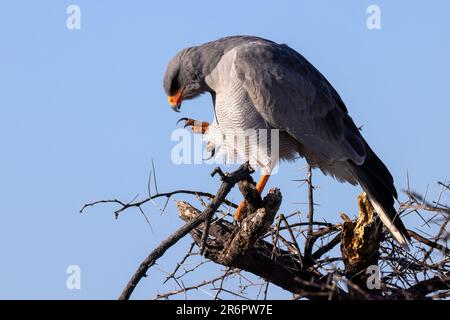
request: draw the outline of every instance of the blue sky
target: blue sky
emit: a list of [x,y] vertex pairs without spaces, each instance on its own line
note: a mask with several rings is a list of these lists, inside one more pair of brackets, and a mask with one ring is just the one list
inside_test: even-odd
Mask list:
[[[232,34],[253,34],[288,44],[306,56],[330,81],[341,95],[356,123],[363,126],[363,135],[392,171],[398,190],[405,189],[408,171],[411,187],[422,193],[429,186],[432,197],[437,190],[436,181],[448,180],[449,136],[450,49],[448,15],[450,5],[448,1],[247,1],[224,1],[219,3],[208,1],[3,1],[0,5],[0,218],[0,298],[114,299],[147,253],[181,224],[172,200],[163,216],[152,204],[145,208],[153,228],[152,232],[139,212],[130,210],[115,221],[112,206],[99,206],[79,215],[80,206],[89,201],[113,198],[130,200],[137,194],[145,198],[152,158],[156,166],[159,191],[187,188],[215,192],[219,182],[209,176],[212,166],[176,166],[171,162],[170,153],[173,146],[170,136],[180,115],[211,121],[213,115],[210,98],[206,96],[184,103],[181,114],[172,113],[162,89],[162,77],[168,61],[180,49]],[[353,216],[356,208],[355,197],[361,190],[334,181],[315,172],[314,179],[317,186],[318,216],[336,222],[340,211]],[[306,165],[302,160],[292,164],[285,164],[268,185],[281,187],[284,197],[283,212],[305,211],[306,190],[293,180],[304,178]],[[170,272],[189,246],[189,239],[185,239],[170,251],[136,290],[134,297],[144,299],[177,287],[173,282],[163,286],[164,274],[160,269]],[[81,269],[81,290],[67,290],[66,267],[77,264]],[[71,3],[81,7],[81,30],[68,30],[66,9]],[[366,9],[371,3],[381,7],[381,30],[368,30]],[[221,269],[207,265],[202,272],[191,277],[187,284],[214,277]],[[290,297],[279,290],[272,289],[272,298]],[[209,298],[201,291],[192,293],[191,298]],[[416,218],[407,219],[408,226],[420,225]],[[239,201],[239,193],[233,192],[231,199]]]

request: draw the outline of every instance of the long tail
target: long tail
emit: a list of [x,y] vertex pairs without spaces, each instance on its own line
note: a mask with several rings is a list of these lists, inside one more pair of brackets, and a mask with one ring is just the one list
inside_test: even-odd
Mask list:
[[397,197],[397,193],[393,182],[393,178],[384,164],[366,143],[366,150],[367,154],[365,162],[360,165],[350,162],[354,176],[368,196],[374,208],[381,220],[402,247],[408,248],[408,244],[410,237],[406,228],[397,213],[394,207],[394,201]]

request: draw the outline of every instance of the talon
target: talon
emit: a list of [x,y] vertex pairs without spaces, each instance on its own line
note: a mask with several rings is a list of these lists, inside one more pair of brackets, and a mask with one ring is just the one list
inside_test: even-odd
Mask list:
[[209,124],[208,122],[204,122],[195,120],[190,118],[183,117],[177,121],[177,124],[181,122],[181,121],[185,121],[184,128],[191,126],[192,131],[195,133],[199,133],[203,134],[208,130]]
[[179,119],[176,123],[177,126],[181,121],[185,121],[189,119],[185,117],[183,117]]
[[185,121],[184,128],[186,128],[188,126],[194,126],[194,122],[196,121],[190,118],[184,117],[178,120],[176,124],[178,124],[182,121]]
[[202,159],[202,160],[206,161],[212,159],[214,157],[215,153],[215,148],[214,148],[210,151],[210,155],[209,157],[205,159],[206,158]]

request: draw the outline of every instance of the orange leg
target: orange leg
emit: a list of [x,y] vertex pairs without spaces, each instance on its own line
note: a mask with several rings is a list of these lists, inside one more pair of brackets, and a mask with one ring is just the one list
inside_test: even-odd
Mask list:
[[[262,193],[263,190],[266,185],[270,175],[263,175],[259,181],[256,187],[256,190],[260,193]],[[234,215],[234,217],[235,221],[239,221],[239,217],[241,213],[245,208],[245,200],[239,204],[239,205]]]

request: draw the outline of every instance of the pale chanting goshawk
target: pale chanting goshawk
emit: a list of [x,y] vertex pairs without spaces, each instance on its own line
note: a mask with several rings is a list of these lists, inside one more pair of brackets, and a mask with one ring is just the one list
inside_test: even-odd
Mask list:
[[[346,106],[336,91],[323,75],[300,54],[285,44],[280,44],[254,36],[230,36],[198,46],[183,49],[171,61],[166,69],[163,85],[171,106],[175,111],[179,111],[182,101],[194,98],[208,91],[212,96],[215,118],[213,123],[199,122],[184,117],[185,124],[191,126],[195,133],[204,133],[211,144],[222,144],[221,151],[254,160],[252,165],[261,167],[263,174],[257,186],[258,191],[262,192],[272,169],[279,159],[289,160],[299,156],[304,157],[311,166],[315,167],[343,182],[348,182],[354,185],[359,184],[366,193],[381,220],[400,244],[407,247],[410,238],[394,207],[394,200],[398,197],[390,172],[370,147],[349,115]],[[239,144],[227,143],[216,141],[225,134],[238,129],[252,129],[259,133],[263,129],[279,129],[279,157],[271,159],[262,159],[247,153],[250,149]],[[237,211],[237,216],[243,206],[242,202]]]

